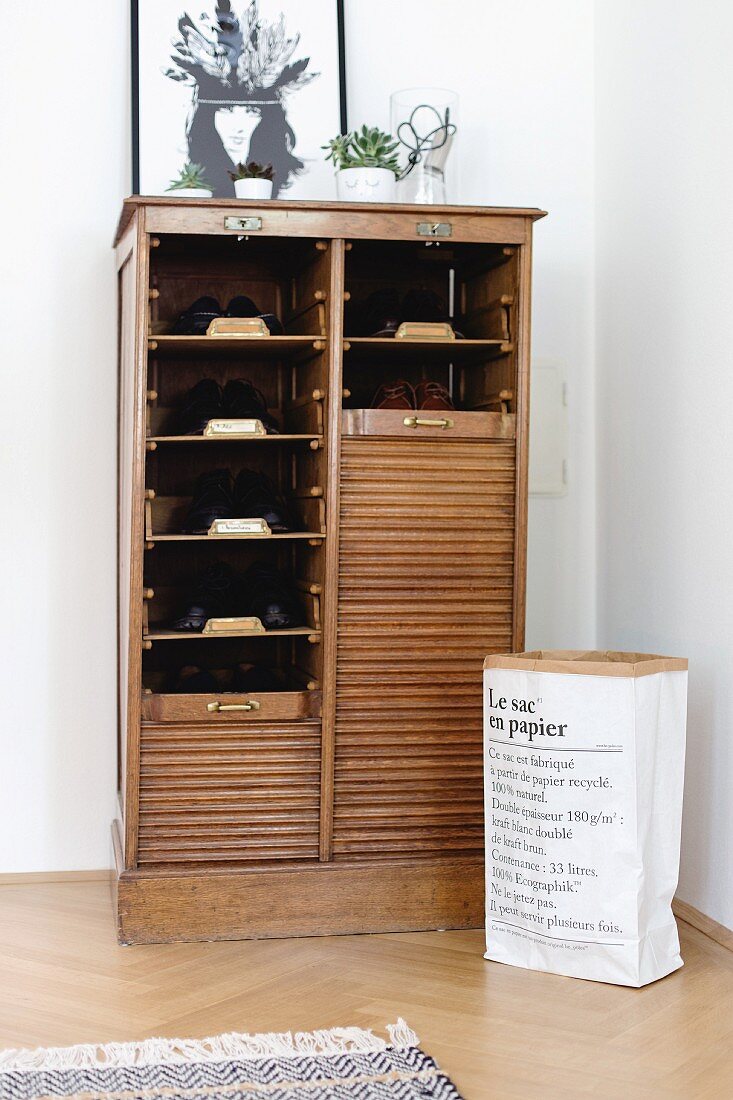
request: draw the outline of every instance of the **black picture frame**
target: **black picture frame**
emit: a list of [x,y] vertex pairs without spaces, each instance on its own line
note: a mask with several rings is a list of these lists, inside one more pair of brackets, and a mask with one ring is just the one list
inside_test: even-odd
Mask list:
[[[140,105],[139,0],[131,0],[131,113],[132,195],[138,195],[140,186]],[[344,0],[334,0],[336,11],[338,53],[339,101],[340,131],[346,134],[348,127],[346,83],[346,56]]]

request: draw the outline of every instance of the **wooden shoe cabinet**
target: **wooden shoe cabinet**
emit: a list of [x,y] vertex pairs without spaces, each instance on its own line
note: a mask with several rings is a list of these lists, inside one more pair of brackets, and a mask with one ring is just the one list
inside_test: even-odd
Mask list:
[[[487,653],[522,649],[524,628],[531,232],[538,210],[134,198],[125,202],[115,245],[119,277],[119,819],[113,825],[118,933],[123,943],[369,932],[476,926],[483,920],[482,662]],[[292,576],[302,599],[304,624],[291,630],[190,635],[173,632],[169,621],[196,573],[215,560],[239,571],[260,559]],[[220,467],[262,470],[288,495],[300,529],[272,537],[183,535],[180,522],[199,472]],[[246,377],[262,391],[280,434],[239,438],[175,435],[176,407],[194,384],[205,376],[220,382]],[[351,332],[354,302],[386,287],[433,289],[454,305],[464,339],[374,338]],[[193,300],[206,293],[223,303],[241,293],[284,320],[283,336],[174,336],[170,324]],[[381,382],[435,380],[450,388],[458,411],[372,410],[370,401]],[[227,690],[226,670],[242,663],[264,663],[276,670],[282,689],[248,696]],[[186,665],[213,671],[222,691],[190,695],[170,690],[176,671]]]

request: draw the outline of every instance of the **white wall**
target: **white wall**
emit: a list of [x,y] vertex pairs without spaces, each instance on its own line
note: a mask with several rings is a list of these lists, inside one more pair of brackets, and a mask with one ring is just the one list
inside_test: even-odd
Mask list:
[[128,3],[118,0],[73,16],[63,4],[43,8],[43,34],[29,50],[28,11],[17,4],[3,10],[4,33],[15,48],[4,50],[2,126],[5,186],[0,211],[3,244],[2,401],[3,405],[0,564],[2,735],[0,765],[0,872],[104,867],[109,861],[109,823],[115,807],[115,585],[116,283],[111,246],[121,195],[128,186]]
[[597,6],[597,295],[599,570],[599,641],[605,647],[638,649],[690,656],[688,745],[680,896],[715,919],[733,928],[733,676],[733,590],[730,579],[733,526],[733,175],[731,67],[733,52],[733,8],[715,1],[621,0]]
[[428,85],[451,88],[460,94],[457,154],[462,203],[540,206],[550,215],[535,225],[532,359],[558,362],[569,384],[570,416],[569,493],[563,498],[530,498],[527,646],[592,646],[595,636],[595,539],[593,387],[593,9],[585,0],[512,0],[461,0],[448,6],[438,0],[372,0],[346,3],[347,79],[350,126],[368,121],[389,126],[389,93],[406,87]]
[[[96,868],[107,865],[115,781],[115,282],[111,242],[121,197],[128,189],[128,0],[114,0],[76,20],[57,7],[44,8],[44,40],[53,44],[53,57],[74,59],[53,80],[20,49],[5,52],[3,79],[15,102],[4,109],[7,198],[2,208],[5,251],[12,261],[3,300],[4,374],[2,600],[3,741],[0,774],[0,872]],[[456,89],[461,97],[460,176],[463,202],[544,206],[552,215],[536,229],[534,348],[536,357],[560,361],[571,384],[572,422],[571,488],[566,498],[531,502],[528,642],[532,644],[592,644],[594,637],[594,533],[592,317],[593,246],[592,13],[585,0],[460,1],[448,8],[438,0],[347,3],[348,90],[351,122],[388,123],[390,91],[413,84],[435,83]],[[6,40],[25,43],[28,31],[19,8],[6,16]]]

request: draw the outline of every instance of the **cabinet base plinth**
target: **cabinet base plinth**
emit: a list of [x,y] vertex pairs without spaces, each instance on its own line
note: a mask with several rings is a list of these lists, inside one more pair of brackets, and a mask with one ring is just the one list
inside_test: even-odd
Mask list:
[[480,927],[484,916],[484,882],[483,861],[463,859],[405,863],[325,864],[281,870],[182,872],[123,871],[117,875],[116,894],[118,937],[121,944],[266,938],[280,938]]

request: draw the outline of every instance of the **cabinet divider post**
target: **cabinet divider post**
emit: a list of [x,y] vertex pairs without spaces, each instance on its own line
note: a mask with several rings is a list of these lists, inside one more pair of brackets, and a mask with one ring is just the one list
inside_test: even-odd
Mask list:
[[325,450],[324,460],[327,473],[325,491],[327,537],[325,555],[323,604],[324,612],[322,641],[323,687],[321,756],[320,817],[319,859],[323,862],[331,861],[332,854],[336,695],[337,621],[339,560],[340,459],[342,371],[343,311],[345,276],[345,252],[343,239],[333,239],[331,251],[330,286],[328,298],[329,354],[328,396],[326,401]]
[[529,434],[530,366],[529,357],[531,318],[531,252],[532,224],[527,220],[525,242],[519,247],[518,266],[519,318],[516,347],[516,405],[515,520],[512,631],[514,652],[523,651],[525,642],[527,541],[528,511],[528,438]]

